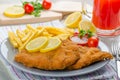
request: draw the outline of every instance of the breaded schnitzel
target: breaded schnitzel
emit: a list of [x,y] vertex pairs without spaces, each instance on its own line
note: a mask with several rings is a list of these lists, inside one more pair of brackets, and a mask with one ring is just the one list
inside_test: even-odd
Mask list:
[[69,40],[64,40],[66,41],[63,41],[60,47],[55,50],[49,52],[43,53],[38,52],[34,53],[30,53],[25,50],[21,50],[23,51],[17,53],[15,57],[15,61],[19,62],[23,64],[28,67],[33,67],[46,70],[62,70],[67,69],[71,70],[75,69],[79,69],[89,65],[95,62],[100,61],[106,59],[112,59],[113,57],[110,53],[101,51],[100,50],[96,48],[92,48],[80,46]]
[[17,53],[15,57],[15,61],[19,62],[23,64],[28,67],[33,67],[46,70],[62,70],[71,65],[75,63],[79,58],[79,52],[78,48],[79,48],[76,44],[69,42],[65,41],[63,42],[62,42],[61,46],[55,50],[49,52],[43,53],[38,52],[34,53],[30,53],[25,50],[20,51],[22,52]]
[[102,51],[101,51],[97,48],[92,48],[84,47],[80,46],[79,49],[80,55],[79,53],[80,57],[79,60],[74,64],[68,67],[69,70],[78,69],[85,67],[95,62],[96,62],[107,59],[112,59],[113,57],[110,53]]

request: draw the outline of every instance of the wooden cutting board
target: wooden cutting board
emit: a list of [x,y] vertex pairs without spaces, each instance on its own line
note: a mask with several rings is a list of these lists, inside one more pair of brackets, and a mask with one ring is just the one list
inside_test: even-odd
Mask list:
[[20,24],[34,23],[40,22],[44,22],[58,19],[62,19],[62,14],[60,13],[55,12],[51,11],[47,11],[49,10],[46,11],[42,11],[41,13],[41,16],[39,17],[35,17],[32,15],[24,15],[23,17],[17,18],[9,18],[3,15],[4,10],[8,7],[15,5],[13,4],[9,5],[7,4],[3,4],[5,5],[0,5],[0,25],[7,25]]

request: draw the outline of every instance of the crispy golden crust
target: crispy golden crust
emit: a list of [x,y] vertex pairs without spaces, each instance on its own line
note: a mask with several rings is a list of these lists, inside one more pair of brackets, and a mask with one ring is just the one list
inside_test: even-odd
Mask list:
[[[71,42],[66,43],[66,41],[64,41],[61,46],[57,49],[56,50],[45,53],[39,53],[41,52],[34,53],[30,53],[25,50],[20,51],[22,52],[17,53],[15,57],[15,61],[19,62],[23,64],[28,67],[33,67],[46,70],[62,70],[71,65],[75,63],[79,58],[79,52],[78,48],[80,48],[75,44],[71,43]],[[67,44],[69,43],[69,45]]]
[[110,53],[102,51],[98,50],[100,49],[95,48],[81,47],[79,47],[80,55],[79,53],[80,57],[79,60],[74,64],[68,67],[69,70],[78,69],[85,67],[95,62],[101,61],[107,59],[112,59],[113,57]]
[[67,40],[63,41],[61,46],[55,50],[45,53],[35,52],[37,53],[30,53],[25,50],[23,50],[20,52],[16,54],[15,59],[16,62],[19,62],[23,64],[28,67],[33,67],[46,70],[61,70],[66,69],[70,70],[79,69],[87,66],[95,62],[107,59],[112,59],[113,57],[110,53],[101,51],[99,49],[95,48],[91,48],[79,46],[71,41],[70,40]]

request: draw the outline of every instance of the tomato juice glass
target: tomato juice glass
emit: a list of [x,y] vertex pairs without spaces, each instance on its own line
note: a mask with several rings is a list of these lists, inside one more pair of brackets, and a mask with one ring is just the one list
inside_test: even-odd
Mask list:
[[93,8],[92,21],[95,26],[96,26],[98,34],[106,35],[110,35],[111,33],[115,32],[116,29],[120,28],[120,0],[94,0]]

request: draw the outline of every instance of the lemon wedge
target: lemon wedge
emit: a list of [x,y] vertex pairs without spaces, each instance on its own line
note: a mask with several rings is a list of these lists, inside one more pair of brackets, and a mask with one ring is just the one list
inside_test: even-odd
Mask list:
[[80,22],[82,18],[82,14],[79,12],[75,12],[71,14],[65,19],[65,25],[70,28],[77,28],[79,23]]
[[22,17],[25,13],[25,9],[24,11],[23,7],[17,6],[11,6],[13,7],[9,7],[4,11],[4,15],[11,18],[15,18]]
[[93,32],[94,33],[96,33],[96,28],[93,23],[88,20],[83,20],[79,22],[79,25],[78,30],[85,30],[85,31],[89,30]]
[[26,46],[26,50],[29,52],[36,52],[40,50],[40,48],[41,48],[47,45],[48,38],[46,37],[39,37],[37,38],[36,38],[30,41]]
[[59,38],[55,37],[50,37],[48,41],[48,43],[46,47],[40,49],[40,52],[48,52],[55,49],[59,47],[61,43],[61,40]]

